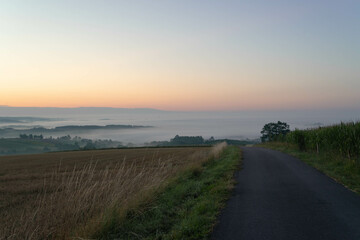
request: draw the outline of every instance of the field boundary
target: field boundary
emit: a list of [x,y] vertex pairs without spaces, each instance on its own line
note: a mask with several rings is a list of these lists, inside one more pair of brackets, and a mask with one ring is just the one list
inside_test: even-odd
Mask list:
[[127,212],[123,219],[119,218],[115,211],[110,215],[110,219],[102,229],[92,236],[92,238],[101,239],[205,239],[209,236],[216,221],[217,216],[222,208],[225,206],[225,202],[229,197],[235,182],[233,177],[236,170],[240,165],[240,148],[232,146],[226,148],[220,156],[211,158],[206,162],[201,165],[192,167],[186,170],[174,179],[161,190],[145,202]]

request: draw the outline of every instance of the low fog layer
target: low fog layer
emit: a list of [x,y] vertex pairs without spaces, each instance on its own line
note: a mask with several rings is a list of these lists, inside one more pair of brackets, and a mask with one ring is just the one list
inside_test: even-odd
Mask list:
[[109,130],[105,129],[100,129],[85,131],[66,131],[49,134],[45,132],[45,136],[63,136],[68,134],[72,136],[79,136],[84,138],[97,139],[110,139],[120,141],[125,143],[130,142],[137,144],[142,144],[146,142],[168,140],[176,135],[189,136],[202,136],[209,139],[212,136],[216,138],[229,138],[238,140],[259,138],[261,129],[265,123],[281,120],[288,123],[292,129],[298,128],[302,129],[334,124],[341,122],[356,121],[360,120],[360,110],[307,110],[285,111],[249,111],[227,112],[181,112],[163,111],[151,109],[128,109],[106,108],[26,108],[0,107],[0,128],[28,129],[35,126],[39,127],[52,128],[62,126],[77,125],[75,126],[94,125],[102,126],[111,125],[128,125],[153,126],[150,128],[136,128],[114,129]]

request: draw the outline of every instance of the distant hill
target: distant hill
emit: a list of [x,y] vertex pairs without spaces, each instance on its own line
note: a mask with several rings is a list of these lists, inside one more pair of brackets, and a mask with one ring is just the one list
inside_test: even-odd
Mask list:
[[29,123],[39,121],[50,121],[59,120],[54,118],[49,118],[31,117],[0,117],[0,123]]
[[38,127],[34,127],[29,129],[17,129],[9,127],[5,128],[0,128],[0,137],[16,137],[20,135],[21,134],[48,134],[46,135],[58,133],[71,134],[75,133],[86,132],[96,130],[104,130],[127,129],[150,128],[151,126],[126,125],[107,125],[103,126],[95,125],[83,125],[79,126],[75,125],[69,125],[67,126],[61,126],[53,128]]
[[130,113],[137,113],[141,114],[146,113],[152,113],[167,112],[165,111],[148,108],[121,108],[99,107],[88,107],[68,108],[46,107],[18,107],[0,106],[0,116],[35,116],[33,115],[40,116],[62,115],[90,114],[107,114]]

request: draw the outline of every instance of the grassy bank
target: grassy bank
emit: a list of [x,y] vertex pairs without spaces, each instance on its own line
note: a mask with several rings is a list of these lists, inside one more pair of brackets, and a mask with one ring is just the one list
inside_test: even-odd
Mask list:
[[108,219],[101,229],[91,237],[98,239],[206,239],[211,231],[216,219],[216,217],[229,195],[230,191],[234,184],[233,176],[234,172],[239,165],[239,148],[235,147],[227,147],[221,155],[212,158],[208,161],[194,165],[183,172],[170,182],[167,186],[145,202],[127,212],[123,217],[114,210],[107,215]]
[[260,146],[269,148],[281,151],[287,153],[300,159],[309,165],[312,166],[334,179],[348,188],[360,194],[360,166],[359,161],[355,158],[348,158],[347,154],[344,155],[340,152],[329,149],[327,150],[318,151],[314,149],[305,150],[301,151],[298,144],[283,142],[268,142],[260,145]]

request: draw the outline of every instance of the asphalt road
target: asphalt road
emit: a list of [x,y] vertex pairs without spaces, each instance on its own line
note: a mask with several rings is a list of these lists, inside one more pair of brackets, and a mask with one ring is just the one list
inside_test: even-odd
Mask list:
[[243,169],[236,174],[237,184],[232,195],[220,216],[212,234],[211,239],[221,240],[226,239],[234,240],[239,239],[249,240],[254,239],[258,240],[267,239],[285,240],[299,239],[304,240],[309,239],[344,240],[349,239],[360,240],[360,195],[355,194],[325,175],[295,158],[280,152],[261,148],[250,147],[243,149]]

